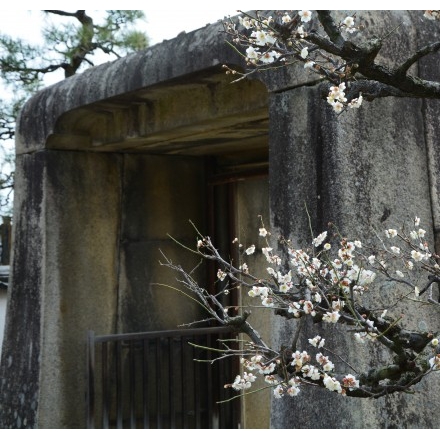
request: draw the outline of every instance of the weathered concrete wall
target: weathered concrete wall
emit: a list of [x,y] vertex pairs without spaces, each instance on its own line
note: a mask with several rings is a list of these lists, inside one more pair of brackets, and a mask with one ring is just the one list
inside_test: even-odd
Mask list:
[[191,219],[201,230],[205,228],[205,196],[203,160],[194,158],[140,155],[124,155],[123,200],[121,234],[121,256],[119,280],[118,331],[122,333],[174,329],[179,325],[200,320],[201,308],[191,301],[172,290],[154,283],[175,286],[175,274],[169,270],[160,266],[159,261],[165,261],[162,253],[173,262],[178,262],[190,272],[199,262],[198,258],[188,254],[171,240],[169,235],[186,246],[192,247],[196,241],[196,233],[189,223]]

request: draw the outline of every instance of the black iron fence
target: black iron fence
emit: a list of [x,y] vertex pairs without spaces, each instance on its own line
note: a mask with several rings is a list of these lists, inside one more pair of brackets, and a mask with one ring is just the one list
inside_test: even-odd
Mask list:
[[88,390],[87,395],[88,411],[87,420],[88,428],[178,428],[199,429],[239,428],[240,414],[238,399],[222,404],[216,403],[234,396],[231,388],[225,389],[224,385],[233,381],[238,371],[237,361],[233,358],[214,362],[197,362],[193,359],[210,360],[218,356],[200,347],[220,347],[220,340],[234,340],[236,336],[228,328],[201,328],[197,329],[97,336],[91,330],[88,335]]

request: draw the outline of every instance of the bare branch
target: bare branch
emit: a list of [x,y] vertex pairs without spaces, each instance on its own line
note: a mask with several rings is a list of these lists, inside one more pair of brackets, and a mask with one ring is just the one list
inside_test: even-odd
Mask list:
[[414,64],[422,58],[428,54],[437,52],[440,48],[440,42],[436,42],[431,44],[427,45],[420,49],[397,68],[396,75],[398,76],[402,76],[407,73],[408,69]]
[[335,23],[331,15],[330,11],[317,11],[318,16],[319,20],[330,39],[335,45],[340,47],[344,44],[345,40],[342,36],[338,27]]

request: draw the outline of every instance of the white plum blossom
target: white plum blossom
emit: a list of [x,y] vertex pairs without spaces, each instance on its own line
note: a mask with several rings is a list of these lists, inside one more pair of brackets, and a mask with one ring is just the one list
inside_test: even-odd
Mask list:
[[344,104],[347,100],[344,93],[345,87],[346,87],[344,82],[338,86],[334,86],[330,87],[330,91],[328,96],[327,97],[327,101],[331,106],[332,104],[333,109],[336,113],[340,113],[344,108]]
[[282,385],[278,385],[273,391],[275,398],[282,398],[284,394],[284,389]]
[[418,235],[417,231],[411,231],[410,233],[410,237],[414,240],[418,239],[419,238]]
[[314,317],[315,313],[313,309],[313,303],[310,301],[305,301],[303,304],[303,309],[305,314],[312,314]]
[[418,252],[419,251],[412,250],[411,253],[411,257],[417,262],[422,261],[423,257],[424,257],[422,253]]
[[269,294],[269,288],[265,286],[255,286],[254,288],[255,292],[263,298],[267,297]]
[[430,20],[439,20],[440,18],[440,11],[438,10],[426,10],[424,13],[424,17]]
[[273,307],[275,306],[273,298],[269,296],[266,296],[262,301],[262,305],[266,307]]
[[331,377],[326,374],[324,376],[323,383],[325,387],[331,391],[335,391],[339,393],[341,393],[342,392],[342,388],[340,382],[339,382],[334,378]]
[[282,22],[285,24],[290,23],[292,19],[291,18],[289,15],[290,14],[285,13],[282,18]]
[[333,323],[335,323],[339,321],[340,315],[338,311],[334,311],[332,312],[326,312],[322,319],[324,322]]
[[275,376],[271,375],[266,375],[264,378],[264,379],[266,383],[274,385],[279,383],[279,381]]
[[300,17],[302,22],[308,22],[310,21],[312,16],[312,12],[308,10],[302,10],[297,12]]
[[331,361],[327,361],[329,362],[324,363],[322,367],[323,371],[325,372],[329,372],[333,370],[334,369],[334,365]]
[[303,26],[299,26],[296,31],[299,35],[301,39],[303,39],[305,35],[304,27]]
[[273,255],[272,252],[273,249],[269,247],[265,247],[261,249],[263,254],[266,258],[267,262],[278,265],[282,264],[281,263],[281,258],[276,255]]
[[251,297],[255,297],[260,296],[261,299],[263,299],[267,297],[269,293],[269,289],[268,288],[264,286],[265,287],[258,286],[254,286],[249,292],[248,290],[248,295]]
[[255,291],[254,289],[250,289],[252,290],[248,291],[248,296],[253,297],[259,296],[258,295]]
[[259,364],[259,374],[270,374],[274,372],[276,365],[274,362],[271,363],[267,365]]
[[271,267],[268,267],[267,270],[268,274],[272,276],[275,276],[276,274],[275,270]]
[[266,237],[268,233],[268,231],[264,228],[259,228],[259,236]]
[[299,384],[299,380],[295,378],[293,378],[288,381],[288,385],[291,386],[287,389],[287,393],[292,397],[296,396],[298,395],[300,391]]
[[[288,248],[288,259],[273,254],[273,249],[268,245],[261,250],[269,266],[264,274],[250,274],[246,265],[240,266],[241,273],[231,269],[219,257],[218,279],[223,280],[230,276],[232,288],[248,286],[248,295],[259,299],[264,307],[277,309],[280,315],[289,318],[301,318],[318,323],[337,324],[349,325],[350,332],[359,343],[375,340],[384,344],[385,337],[394,340],[393,332],[387,333],[386,327],[392,327],[396,317],[385,318],[387,312],[383,307],[393,307],[404,298],[410,300],[407,290],[411,285],[417,298],[420,291],[413,283],[425,284],[420,280],[413,280],[418,274],[411,272],[417,261],[431,275],[440,275],[440,264],[435,264],[436,254],[429,262],[432,250],[425,241],[426,231],[420,228],[420,217],[413,217],[413,227],[385,230],[385,236],[393,241],[389,244],[379,239],[383,246],[377,247],[370,244],[370,238],[366,238],[365,244],[358,240],[350,241],[340,236],[340,250],[335,244],[338,233],[329,230],[331,245],[326,231],[317,236],[310,237],[311,242],[305,250],[292,248],[297,238],[280,236],[277,243],[271,245]],[[362,93],[355,94],[356,60],[344,60],[325,53],[325,49],[312,45],[311,11],[302,10],[276,15],[277,24],[270,28],[271,16],[267,19],[258,14],[256,20],[245,17],[239,18],[241,25],[250,31],[242,34],[231,27],[230,34],[239,48],[247,42],[245,56],[249,71],[267,70],[268,65],[280,60],[288,66],[292,59],[302,60],[304,68],[333,82],[327,93],[327,102],[337,114],[361,106],[364,98]],[[298,395],[300,382],[325,387],[329,390],[344,394],[359,388],[359,380],[352,374],[342,375],[328,357],[319,352],[312,364],[310,355],[301,348],[294,353],[286,369],[285,356],[291,350],[278,348],[268,350],[253,342],[246,343],[240,348],[245,355],[256,354],[252,359],[243,361],[243,367],[263,375],[265,380],[273,389],[276,398]],[[397,298],[384,301],[380,285],[376,292],[369,288],[377,273],[381,274],[386,282],[397,287]],[[439,340],[435,337],[428,348],[432,353],[419,358],[424,369],[428,369],[428,358],[431,369],[440,370]],[[252,373],[237,376],[230,386],[237,390],[246,390],[256,378]],[[349,34],[363,28],[355,25],[356,17],[349,15],[339,22],[338,30]],[[319,350],[333,352],[324,348],[325,340],[319,335],[309,339],[310,334],[305,337],[313,347],[313,355]],[[210,249],[215,258],[218,254],[208,239],[198,241],[197,246],[204,246],[202,254],[208,256]],[[257,252],[256,245],[242,247],[246,256]],[[425,16],[431,19],[440,18],[439,11],[426,11]],[[265,238],[270,234],[260,222],[259,236]],[[239,307],[228,305],[227,310],[241,312]],[[344,353],[333,353],[344,362]],[[368,393],[369,385],[359,395]],[[294,336],[295,347],[300,344]],[[239,279],[243,272],[249,275]],[[347,41],[350,35],[342,34]],[[347,58],[343,52],[340,57]]]
[[287,394],[292,397],[297,396],[299,394],[300,390],[299,386],[295,383],[295,384],[288,388],[287,390]]
[[273,16],[269,16],[269,17],[263,20],[262,22],[264,26],[265,27],[269,27],[267,26],[271,25],[269,24],[275,20],[271,17]]
[[338,311],[342,310],[345,305],[345,301],[339,299],[336,301],[332,301],[332,310],[334,311]]
[[281,284],[279,287],[280,292],[285,293],[287,293],[289,291],[290,287],[286,284]]
[[387,238],[393,238],[397,236],[397,234],[398,234],[396,229],[387,229],[386,231],[385,229],[385,234]]
[[246,249],[245,252],[248,255],[252,255],[255,251],[255,245],[252,245]]
[[251,46],[249,46],[246,50],[246,55],[249,60],[258,60],[261,54],[255,48]]
[[256,376],[255,376],[251,373],[244,372],[242,377],[238,374],[235,379],[233,384],[231,385],[233,389],[237,390],[242,390],[250,388],[252,383],[256,380]]
[[222,281],[226,278],[227,274],[220,269],[218,269],[217,274],[217,278],[221,281]]
[[321,374],[318,368],[312,365],[308,364],[302,367],[301,371],[303,374],[303,376],[308,377],[313,380],[319,380],[321,376]]
[[329,360],[327,356],[322,355],[322,353],[318,353],[316,356],[317,363],[318,362],[321,366],[322,370],[325,372],[329,372],[333,370],[334,368],[334,364]]
[[239,270],[243,271],[245,273],[249,273],[249,269],[247,264],[245,263],[243,263],[240,267],[239,265]]
[[280,272],[277,272],[277,281],[280,283],[290,283],[292,278],[291,271],[288,272],[288,273],[284,275]]
[[354,281],[360,286],[365,286],[371,284],[374,280],[376,276],[376,274],[372,271],[365,269],[360,269],[357,265],[353,265],[347,272],[347,276],[349,280]]
[[348,107],[351,108],[358,108],[362,105],[363,99],[362,95],[363,94],[359,93],[359,97],[357,98],[352,99],[348,104]]
[[356,377],[350,374],[348,374],[342,379],[342,383],[344,387],[350,389],[348,390],[353,390],[359,388],[359,380],[356,379]]
[[292,302],[294,303],[289,303],[288,312],[288,313],[292,313],[296,317],[300,316],[299,310],[301,309],[301,305],[297,302]]
[[269,33],[262,30],[254,31],[251,35],[251,37],[255,39],[255,43],[260,46],[271,45],[273,45],[276,41],[276,39]]
[[432,370],[440,370],[440,354],[437,354],[436,356],[430,359],[429,360],[429,364]]
[[344,108],[342,102],[336,101],[332,103],[333,109],[336,113],[341,113]]
[[316,247],[320,246],[325,239],[326,239],[327,235],[327,231],[324,231],[315,238],[313,239],[312,244]]
[[399,248],[395,246],[391,246],[390,248],[392,252],[396,254],[397,255],[401,254],[400,253],[400,248]]
[[252,20],[248,17],[243,17],[239,16],[238,18],[241,25],[247,29],[249,29],[254,26],[253,20]]
[[292,354],[293,361],[291,363],[292,366],[296,368],[297,371],[300,371],[304,364],[309,363],[311,358],[306,351],[300,352],[297,350],[296,352]]
[[264,63],[266,64],[273,63],[277,57],[278,58],[280,55],[275,51],[269,51],[271,52],[266,52],[261,56],[260,60]]
[[347,27],[351,27],[354,26],[354,18],[350,16],[348,16],[343,20],[343,24]]
[[342,21],[343,26],[342,30],[349,33],[353,33],[357,31],[358,30],[354,25],[354,17],[350,16],[348,16]]

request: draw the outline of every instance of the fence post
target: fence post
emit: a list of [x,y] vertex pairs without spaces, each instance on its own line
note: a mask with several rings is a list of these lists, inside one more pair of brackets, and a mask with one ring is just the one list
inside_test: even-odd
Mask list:
[[87,428],[91,429],[95,428],[95,364],[95,333],[89,329],[87,336],[87,383],[88,383],[86,399],[87,399],[86,406],[87,404]]

